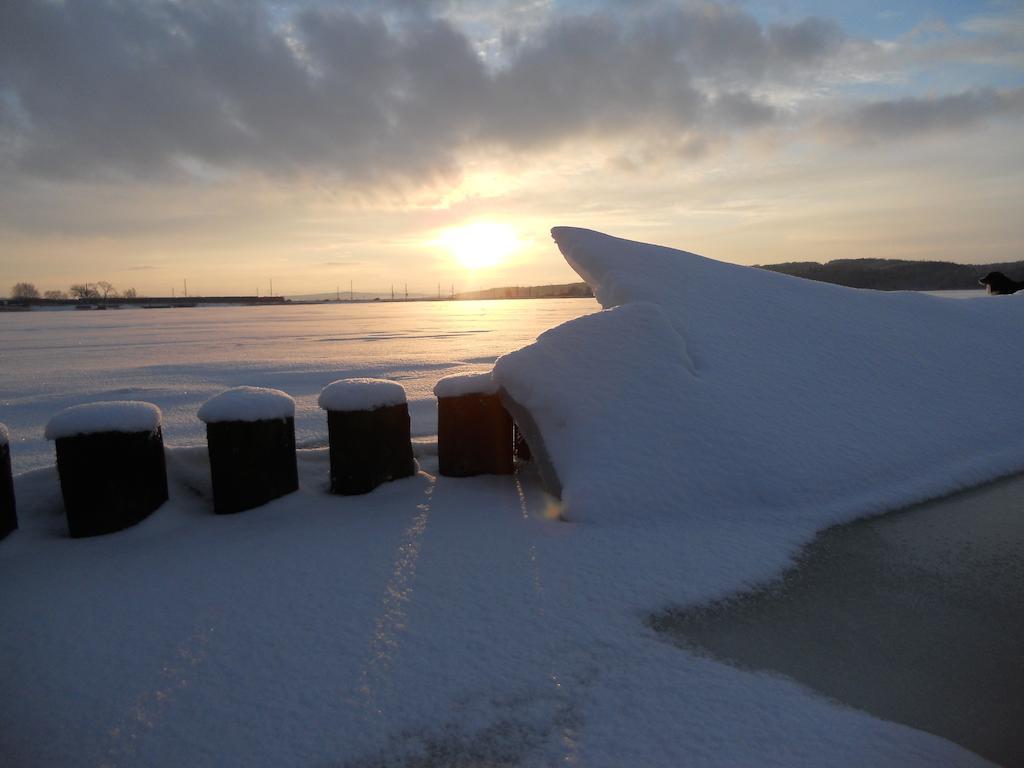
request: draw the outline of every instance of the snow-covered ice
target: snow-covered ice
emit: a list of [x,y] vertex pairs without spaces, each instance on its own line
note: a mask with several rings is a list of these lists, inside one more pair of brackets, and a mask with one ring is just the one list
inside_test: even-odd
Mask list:
[[433,389],[434,394],[439,398],[457,397],[469,394],[493,394],[498,392],[498,385],[494,380],[490,371],[483,371],[448,375],[438,380]]
[[50,419],[45,428],[45,436],[49,441],[78,435],[111,432],[121,432],[130,433],[155,431],[161,424],[162,415],[159,408],[151,403],[138,401],[104,401],[73,406],[65,409]]
[[326,384],[343,377],[375,377],[396,380],[407,390],[414,437],[423,438],[436,434],[436,400],[431,391],[439,376],[493,365],[497,357],[534,340],[539,332],[600,308],[593,299],[542,300],[409,302],[162,309],[125,309],[114,312],[36,312],[0,313],[0,419],[10,427],[15,473],[53,464],[53,446],[43,439],[43,426],[56,412],[71,405],[100,400],[142,399],[161,407],[166,446],[204,445],[206,428],[195,416],[202,403],[225,389],[241,385],[272,387],[285,391],[296,400],[296,442],[301,448],[327,445],[325,417],[316,400]]
[[318,399],[319,408],[329,411],[367,411],[389,406],[406,404],[407,397],[404,387],[398,382],[382,379],[357,377],[339,380],[331,383],[322,390]]
[[[422,437],[415,442],[421,473],[355,498],[329,495],[327,448],[299,449],[300,491],[238,516],[213,516],[208,461],[203,446],[167,448],[171,500],[141,524],[117,534],[74,542],[65,537],[56,471],[50,464],[16,476],[21,529],[0,543],[0,654],[5,694],[0,699],[0,753],[28,765],[291,765],[882,766],[985,765],[983,760],[948,741],[838,705],[785,678],[735,668],[668,645],[645,621],[654,611],[726,595],[777,575],[813,532],[839,518],[872,512],[904,498],[1022,467],[1024,431],[1008,392],[1019,390],[1019,363],[969,358],[945,359],[983,329],[1002,339],[1024,302],[951,302],[923,297],[849,298],[857,293],[684,258],[685,279],[674,273],[675,251],[651,257],[665,267],[650,271],[643,248],[590,233],[568,255],[614,308],[567,323],[498,362],[494,376],[531,414],[564,489],[564,507],[543,493],[536,476],[439,478],[435,445]],[[339,375],[340,360],[324,360],[321,369],[289,356],[280,365],[190,360],[185,340],[160,371],[178,388],[203,371],[203,389],[219,378],[271,384],[306,398]],[[409,399],[437,408],[428,391],[440,373],[492,364],[483,352],[454,356],[449,324],[433,361],[420,339],[406,346],[408,359],[380,349],[354,366],[358,375],[383,375],[416,386]],[[960,406],[976,418],[984,396],[1008,410],[1004,422],[967,425],[950,392],[962,384]],[[891,403],[932,415],[919,429],[932,438],[964,438],[961,446],[925,445]],[[909,366],[893,354],[899,340],[912,340]],[[830,329],[848,349],[821,349]],[[839,373],[852,375],[869,389],[858,396]],[[882,351],[874,364],[865,352],[873,338]],[[911,403],[935,396],[939,412]],[[723,404],[714,401],[711,383],[722,385]],[[258,359],[264,347],[253,342],[245,354]],[[852,303],[864,302],[860,332]],[[808,410],[785,415],[771,410],[791,406]],[[867,365],[888,387],[857,370]],[[871,404],[883,412],[859,423]],[[836,481],[815,473],[841,468]],[[322,411],[311,429],[325,432]],[[948,476],[927,469],[938,460]],[[966,324],[956,333],[950,312]]]
[[295,413],[295,401],[286,393],[278,389],[262,387],[240,386],[225,391],[206,401],[197,412],[198,419],[206,423],[231,422],[245,422],[293,418]]

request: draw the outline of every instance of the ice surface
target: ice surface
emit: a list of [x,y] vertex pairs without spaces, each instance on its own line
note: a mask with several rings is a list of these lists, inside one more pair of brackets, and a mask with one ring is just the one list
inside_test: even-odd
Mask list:
[[681,251],[622,240],[588,230],[557,227],[552,233],[568,261],[588,283],[608,311],[574,320],[542,335],[536,343],[498,360],[494,377],[534,418],[562,484],[568,519],[606,522],[670,517],[700,520],[753,516],[805,535],[837,521],[922,500],[1024,468],[1024,356],[1008,354],[1024,326],[1024,301],[949,300],[916,294],[855,290],[714,261]]
[[457,397],[469,394],[495,394],[498,390],[498,385],[493,379],[490,371],[484,372],[455,374],[441,378],[434,387],[433,392],[439,398]]
[[350,378],[336,381],[328,385],[321,391],[318,402],[320,408],[330,411],[366,411],[388,406],[399,405],[407,403],[405,388],[399,383],[391,380],[369,378]]
[[125,309],[114,312],[79,312],[69,311],[0,313],[0,420],[7,424],[18,449],[12,457],[16,473],[53,464],[53,447],[42,438],[46,420],[63,408],[85,402],[130,399],[152,402],[162,408],[165,443],[169,446],[205,445],[205,427],[195,414],[204,401],[232,386],[251,385],[283,389],[296,400],[296,440],[300,448],[327,444],[326,424],[317,400],[322,387],[342,377],[377,377],[398,381],[407,389],[413,436],[436,435],[437,404],[432,389],[439,376],[490,366],[498,356],[533,341],[539,332],[600,308],[593,299],[401,302],[247,307],[205,307],[174,309]]
[[295,401],[286,393],[278,389],[259,387],[241,386],[224,391],[205,402],[197,412],[198,418],[206,423],[241,421],[245,422],[293,418],[295,411]]
[[150,403],[138,401],[106,401],[73,406],[62,411],[52,418],[46,426],[45,436],[49,441],[77,435],[110,432],[143,432],[152,431],[161,425],[161,412],[158,407]]
[[2,423],[0,423],[0,446],[6,446],[9,442],[9,432],[7,427]]

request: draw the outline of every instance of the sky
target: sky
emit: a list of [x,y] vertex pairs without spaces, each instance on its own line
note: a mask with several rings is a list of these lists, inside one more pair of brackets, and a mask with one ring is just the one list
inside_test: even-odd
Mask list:
[[21,280],[45,290],[101,280],[151,296],[174,290],[211,295],[290,294],[355,290],[433,293],[438,283],[460,289],[575,281],[549,238],[552,225],[582,226],[743,264],[867,257],[989,262],[1024,259],[1024,1],[741,0],[696,3],[653,0],[261,0],[200,2],[161,0],[4,0],[0,5],[0,296]]

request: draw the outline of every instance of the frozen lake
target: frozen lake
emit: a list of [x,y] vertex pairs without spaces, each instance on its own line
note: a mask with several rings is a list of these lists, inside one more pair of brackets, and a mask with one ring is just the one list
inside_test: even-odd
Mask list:
[[164,411],[166,443],[173,446],[203,443],[204,427],[194,414],[202,402],[224,388],[241,385],[268,386],[285,390],[297,400],[296,437],[301,446],[326,444],[326,425],[315,399],[321,388],[334,379],[349,376],[385,377],[400,381],[408,392],[415,436],[436,433],[436,410],[431,388],[440,376],[492,364],[496,357],[531,342],[540,333],[567,320],[600,309],[594,299],[553,299],[543,300],[373,303],[252,307],[213,307],[95,312],[53,312],[0,313],[0,420],[10,428],[15,473],[53,463],[53,448],[41,436],[47,419],[67,406],[103,399],[139,399],[155,403]]
[[777,584],[727,600],[656,617],[652,624],[687,649],[699,649],[747,669],[781,673],[829,697],[889,720],[940,735],[1004,766],[1024,765],[1024,664],[1024,617],[1021,588],[1024,578],[1024,477],[1018,476],[902,511],[831,528],[818,536]]

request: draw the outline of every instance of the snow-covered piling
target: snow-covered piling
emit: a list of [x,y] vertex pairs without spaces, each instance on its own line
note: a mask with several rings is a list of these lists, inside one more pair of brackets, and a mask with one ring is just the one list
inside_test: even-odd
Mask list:
[[410,476],[415,473],[415,463],[412,452],[410,419],[405,389],[398,382],[379,379],[353,378],[336,381],[324,388],[319,397],[319,406],[327,412],[330,449],[330,471],[331,493],[349,495],[368,493],[384,482]]
[[230,514],[258,507],[298,489],[298,480],[294,422],[295,402],[288,394],[276,389],[242,386],[225,391],[208,400],[198,411],[198,416],[206,425],[215,513]]
[[501,402],[496,384],[489,373],[459,374],[443,378],[435,384],[434,392],[438,400],[438,450],[440,475],[462,477],[483,474],[511,474],[514,470],[513,443],[513,421]]
[[0,540],[17,528],[17,520],[9,440],[9,434],[5,425],[0,422]]
[[54,416],[46,427],[46,438],[55,441],[57,464],[69,531],[71,537],[84,537],[114,532],[136,524],[157,509],[169,497],[161,425],[161,411],[153,404],[134,401],[93,403],[71,407]]

